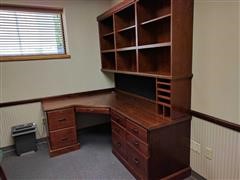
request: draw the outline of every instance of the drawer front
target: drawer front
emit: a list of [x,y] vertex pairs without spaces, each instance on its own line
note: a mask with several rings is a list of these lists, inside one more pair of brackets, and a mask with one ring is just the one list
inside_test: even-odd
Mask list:
[[47,113],[48,121],[48,127],[50,131],[56,130],[69,127],[75,126],[75,115],[74,108],[66,108],[68,109],[63,109],[59,110],[51,111]]
[[52,149],[56,149],[64,147],[71,145],[73,145],[77,143],[77,139],[76,130],[75,128],[70,128],[66,129],[53,132],[50,132],[49,137]]
[[126,120],[124,116],[120,115],[121,114],[114,112],[116,111],[112,111],[112,120],[113,120],[119,124],[124,127],[126,127]]
[[109,108],[101,107],[88,107],[90,108],[86,107],[76,107],[75,110],[76,108],[76,112],[91,113],[105,114],[109,114]]
[[113,132],[121,137],[125,137],[125,130],[121,127],[113,120],[111,122],[112,130]]
[[147,176],[148,170],[147,168],[148,164],[148,159],[147,159],[143,156],[128,145],[127,146],[126,150],[127,154],[127,157],[128,155],[127,160],[128,162],[134,170],[145,177]]
[[150,155],[149,154],[148,147],[149,146],[141,141],[141,140],[129,133],[127,133],[127,143],[133,147],[137,150],[142,153],[146,156]]
[[120,136],[116,135],[113,131],[112,134],[112,145],[113,149],[119,153],[123,158],[126,158],[126,148],[125,144],[124,139],[123,140]]
[[139,138],[146,143],[148,142],[147,139],[147,130],[129,121],[127,123],[127,130],[131,133]]

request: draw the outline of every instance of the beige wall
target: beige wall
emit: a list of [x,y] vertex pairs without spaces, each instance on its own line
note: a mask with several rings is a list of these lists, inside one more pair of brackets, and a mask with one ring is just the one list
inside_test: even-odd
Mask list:
[[[239,105],[240,100],[239,93],[240,89],[239,74],[239,23],[240,19],[239,12],[239,1],[224,1],[196,0],[194,8],[194,32],[193,55],[193,75],[194,73],[192,88],[192,109],[240,124],[240,118]],[[197,118],[193,118],[192,123],[191,138],[201,145],[201,154],[191,151],[191,165],[192,169],[208,179],[240,179],[239,169],[240,165],[240,138],[239,133],[202,120]],[[213,160],[206,159],[206,147],[213,149]]]
[[221,1],[200,0],[195,1],[194,26],[193,62],[193,75],[194,73],[192,89],[192,109],[224,119],[228,120],[232,122],[238,123],[238,112],[239,108],[238,97],[239,90],[238,67],[238,53],[239,49],[238,44],[238,26],[239,22],[238,15],[238,1]]
[[113,6],[122,1],[123,0],[112,0],[111,5]]
[[[40,0],[1,0],[1,3],[7,3],[33,5],[45,5],[55,7],[64,7],[65,20],[66,26],[67,43],[71,59],[67,60],[32,61],[30,62],[9,62],[0,63],[0,103],[4,102],[21,100],[42,97],[93,90],[113,87],[114,83],[111,76],[107,76],[100,71],[100,59],[97,22],[96,21],[96,17],[111,6],[111,0],[67,0]],[[10,134],[10,127],[20,123],[33,122],[37,123],[39,131],[38,133],[38,137],[44,137],[45,134],[41,132],[43,128],[41,108],[40,103],[18,106],[0,109],[0,147],[8,146],[12,144],[12,140]]]

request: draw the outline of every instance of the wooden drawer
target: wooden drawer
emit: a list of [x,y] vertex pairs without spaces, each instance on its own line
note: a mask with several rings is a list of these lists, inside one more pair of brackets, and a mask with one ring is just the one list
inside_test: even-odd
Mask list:
[[125,139],[123,139],[119,136],[113,132],[112,133],[112,146],[114,150],[115,151],[119,153],[123,158],[126,158],[126,146],[124,140]]
[[47,113],[48,121],[48,127],[50,131],[56,130],[69,127],[75,126],[75,115],[74,108],[66,108],[68,109],[63,109],[59,110],[51,111]]
[[109,114],[109,108],[103,107],[76,107],[75,110],[76,108],[76,112],[93,113],[102,114]]
[[128,121],[127,122],[127,130],[131,133],[139,138],[146,143],[148,142],[147,139],[147,130],[139,126],[132,122]]
[[112,114],[112,119],[117,123],[124,127],[126,127],[126,121],[125,117],[114,111],[112,111],[111,116]]
[[145,177],[147,176],[148,170],[148,159],[143,156],[128,145],[126,147],[127,156],[127,160],[131,167],[138,173],[144,176]]
[[73,145],[77,143],[77,139],[76,130],[74,126],[73,128],[69,128],[53,132],[50,132],[49,137],[52,149],[56,149],[61,148],[68,146]]
[[148,145],[142,142],[141,140],[129,133],[127,133],[127,143],[137,150],[142,153],[146,156],[148,157],[149,153],[148,149]]
[[113,120],[111,122],[112,130],[113,132],[121,137],[125,137],[125,130],[121,127]]

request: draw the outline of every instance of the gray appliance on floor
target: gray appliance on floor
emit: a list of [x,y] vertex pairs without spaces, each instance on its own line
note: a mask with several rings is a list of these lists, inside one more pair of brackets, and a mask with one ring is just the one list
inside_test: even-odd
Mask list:
[[21,155],[28,152],[33,151],[37,151],[38,147],[37,149],[36,134],[36,128],[37,128],[35,123],[29,123],[27,124],[23,124],[16,126],[12,127],[12,137],[14,138],[15,146],[15,150],[17,155]]

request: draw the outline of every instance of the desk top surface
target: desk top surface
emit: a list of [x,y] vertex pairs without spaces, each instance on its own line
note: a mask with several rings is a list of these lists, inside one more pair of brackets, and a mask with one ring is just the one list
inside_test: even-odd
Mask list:
[[144,99],[120,92],[116,91],[112,91],[110,92],[104,92],[91,94],[83,95],[70,96],[55,98],[44,100],[42,102],[43,111],[47,112],[48,111],[64,108],[71,107],[105,107],[110,108],[114,110],[143,127],[149,130],[166,126],[190,119],[185,117],[185,118],[178,120],[163,119],[157,112],[157,108],[156,104],[150,101]]

